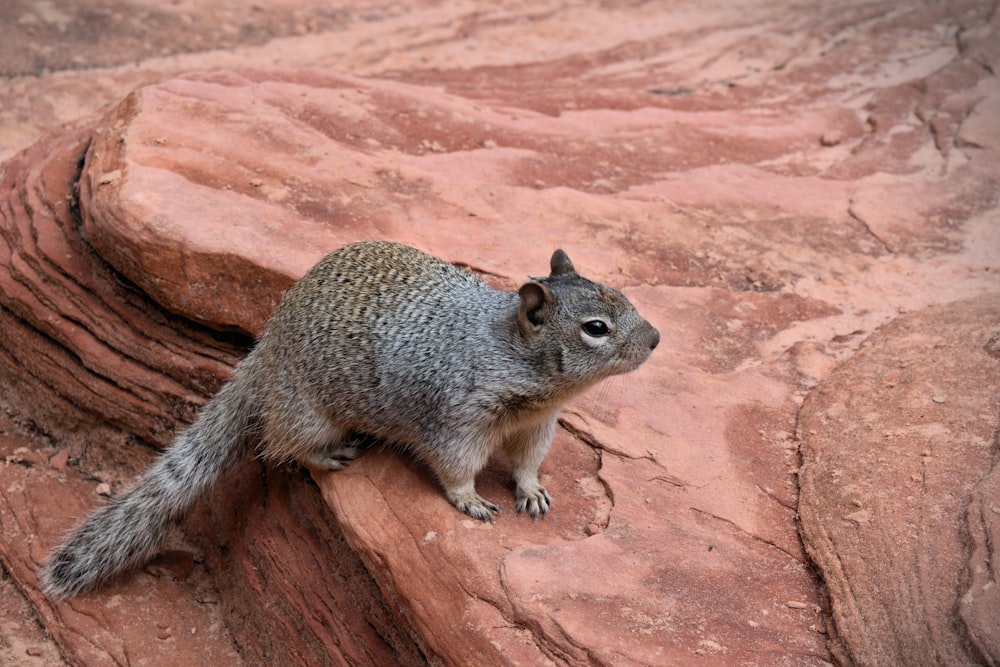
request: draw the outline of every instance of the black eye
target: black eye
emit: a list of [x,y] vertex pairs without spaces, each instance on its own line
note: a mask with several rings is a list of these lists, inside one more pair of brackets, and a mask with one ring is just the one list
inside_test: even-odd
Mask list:
[[582,326],[583,331],[588,335],[594,337],[601,337],[609,335],[610,329],[607,323],[599,319],[595,319],[584,322]]

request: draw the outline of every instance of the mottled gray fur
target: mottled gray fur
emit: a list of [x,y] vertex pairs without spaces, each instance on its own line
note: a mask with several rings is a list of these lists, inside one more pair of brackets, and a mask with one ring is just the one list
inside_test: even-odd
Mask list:
[[517,510],[533,517],[546,513],[552,500],[536,475],[552,439],[559,410],[566,401],[602,379],[638,368],[658,343],[659,334],[618,291],[580,277],[563,251],[553,253],[549,278],[529,280],[516,294],[494,290],[471,274],[413,248],[387,241],[351,244],[327,256],[286,292],[252,352],[238,365],[233,379],[203,408],[196,422],[179,436],[132,489],[100,508],[74,529],[48,560],[41,574],[44,590],[55,599],[76,595],[146,562],[156,551],[170,527],[220,475],[251,450],[273,460],[297,460],[312,468],[341,469],[358,454],[357,441],[373,438],[404,447],[436,473],[450,502],[476,519],[491,520],[498,507],[476,494],[475,479],[493,450],[502,446],[512,462]]

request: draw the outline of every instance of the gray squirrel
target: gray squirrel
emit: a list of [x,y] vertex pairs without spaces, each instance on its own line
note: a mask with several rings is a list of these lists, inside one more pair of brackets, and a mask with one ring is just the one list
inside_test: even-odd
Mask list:
[[535,518],[548,512],[552,499],[538,479],[538,469],[550,446],[560,409],[568,400],[604,378],[636,369],[659,343],[659,334],[619,291],[578,276],[567,254],[557,249],[551,257],[549,278],[529,279],[516,293],[494,290],[472,274],[414,248],[391,242],[364,242],[347,245],[325,257],[285,293],[250,354],[236,367],[233,378],[203,407],[196,421],[165,450],[132,489],[111,500],[75,527],[45,562],[41,574],[42,589],[56,601],[82,593],[150,560],[173,525],[218,478],[251,451],[273,461],[297,461],[313,469],[343,469],[372,439],[404,448],[433,471],[454,507],[476,519],[492,521],[498,507],[477,494],[474,480],[495,448],[502,447],[511,460],[517,511]]

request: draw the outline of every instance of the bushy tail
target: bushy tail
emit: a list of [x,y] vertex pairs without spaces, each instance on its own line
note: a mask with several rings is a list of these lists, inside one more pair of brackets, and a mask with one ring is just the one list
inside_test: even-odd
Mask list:
[[43,590],[51,599],[62,599],[82,593],[148,561],[165,539],[174,521],[185,515],[192,505],[224,472],[238,462],[250,446],[249,432],[252,407],[251,379],[239,372],[202,410],[196,422],[179,436],[139,480],[137,486],[98,509],[71,531],[63,543],[55,549],[43,567],[40,577]]

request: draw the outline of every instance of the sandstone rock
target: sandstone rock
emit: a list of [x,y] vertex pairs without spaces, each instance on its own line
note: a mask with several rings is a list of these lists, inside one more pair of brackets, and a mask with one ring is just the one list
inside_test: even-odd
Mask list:
[[60,472],[64,472],[68,462],[69,452],[68,448],[60,450],[49,458],[49,464],[52,469]]
[[[0,647],[0,658],[6,664],[33,664],[30,658],[61,653],[69,664],[126,664],[135,656],[162,656],[166,651],[179,663],[195,665],[238,664],[239,654],[223,624],[223,616],[217,604],[206,603],[206,593],[213,587],[202,566],[194,577],[182,582],[141,573],[125,586],[112,585],[99,596],[82,596],[70,604],[51,606],[37,589],[36,569],[53,541],[79,516],[79,511],[66,512],[66,508],[85,508],[94,505],[93,483],[71,469],[64,473],[53,470],[38,462],[24,461],[0,466],[0,524],[3,528],[2,558],[13,582],[33,606],[33,616],[45,624],[51,643],[36,640],[30,645],[38,654],[17,655],[10,646]],[[0,421],[6,427],[0,440],[0,455],[5,457],[18,448],[34,445],[15,436],[7,418]],[[17,594],[4,597],[3,609],[13,609]]]
[[[553,248],[561,244],[598,279],[612,269],[640,283],[666,270],[659,279],[682,284],[718,284],[740,289],[772,290],[805,269],[796,261],[759,261],[763,245],[716,243],[738,230],[767,230],[777,225],[754,210],[763,192],[745,203],[746,212],[730,226],[710,224],[707,231],[691,226],[691,212],[671,210],[661,198],[685,201],[669,184],[648,184],[648,175],[674,166],[642,128],[678,125],[677,113],[663,108],[610,116],[602,110],[580,110],[559,119],[524,111],[516,114],[435,90],[391,81],[364,80],[322,72],[272,71],[195,74],[136,92],[107,117],[89,151],[81,187],[86,237],[117,269],[168,308],[213,325],[256,333],[285,287],[326,252],[352,239],[390,237],[469,259],[484,273],[519,277],[544,268],[545,251],[529,258],[520,247]],[[843,247],[843,252],[877,253],[877,247],[863,240],[864,230],[848,219],[842,231],[830,231],[816,222],[788,230],[808,251],[814,242]],[[744,168],[707,174],[708,181],[726,180],[731,191],[758,186],[768,177]],[[633,134],[637,145],[624,155],[611,152],[616,134]],[[587,171],[574,165],[597,153],[610,165]],[[785,134],[812,136],[811,123],[823,123],[822,113]],[[844,197],[839,186],[814,183],[826,197]],[[583,242],[595,232],[608,241],[600,246]],[[268,143],[275,134],[286,137],[281,151]],[[588,134],[565,141],[581,125]],[[629,218],[630,230],[614,222]],[[243,116],[241,124],[219,121]],[[732,123],[748,122],[734,112]],[[185,128],[165,134],[164,127]],[[544,226],[524,223],[544,219]]]
[[[989,120],[998,52],[988,9],[975,2],[900,7],[887,1],[863,6],[745,4],[738,8],[645,4],[617,8],[539,4],[534,9],[409,6],[352,29],[292,43],[206,59],[207,64],[297,62],[351,70],[250,68],[186,74],[117,99],[102,120],[61,130],[3,165],[0,199],[0,370],[5,404],[40,435],[0,475],[3,526],[18,525],[19,539],[0,543],[2,560],[70,662],[160,656],[164,641],[195,661],[203,641],[212,660],[260,662],[402,663],[809,664],[866,659],[877,624],[857,624],[837,610],[845,594],[834,572],[821,588],[796,529],[798,445],[793,436],[803,395],[856,352],[869,333],[904,312],[997,292],[997,152]],[[414,243],[508,288],[543,270],[551,249],[562,245],[587,276],[621,287],[666,335],[649,364],[573,403],[541,474],[556,498],[551,515],[537,523],[514,515],[505,460],[492,461],[479,487],[503,508],[497,524],[480,525],[454,512],[426,472],[393,452],[372,452],[343,473],[317,476],[318,492],[302,472],[247,462],[203,501],[167,550],[184,554],[177,567],[155,567],[70,604],[50,605],[35,590],[36,565],[61,530],[94,504],[97,481],[118,489],[150,459],[145,444],[163,446],[227,376],[285,287],[324,252],[346,241],[376,236]],[[993,481],[968,489],[969,579],[958,609],[927,606],[935,622],[965,623],[973,650],[993,656],[988,557]],[[196,634],[157,625],[157,616],[178,604]],[[59,449],[69,449],[64,474],[46,462]],[[950,394],[933,394],[930,407],[955,406]],[[852,526],[880,518],[857,507]],[[832,596],[833,625],[820,607]]]
[[805,544],[829,590],[839,654],[859,664],[995,664],[1000,661],[1000,599],[995,592],[996,554],[985,547],[1000,540],[1000,491],[995,450],[1000,411],[996,388],[1000,383],[1000,359],[986,350],[990,340],[999,337],[1000,298],[992,297],[927,309],[902,317],[879,330],[856,356],[833,372],[807,399],[799,419],[803,458],[799,510]]

